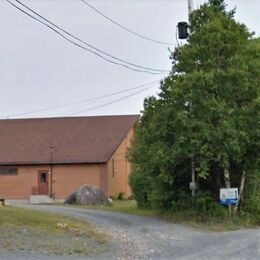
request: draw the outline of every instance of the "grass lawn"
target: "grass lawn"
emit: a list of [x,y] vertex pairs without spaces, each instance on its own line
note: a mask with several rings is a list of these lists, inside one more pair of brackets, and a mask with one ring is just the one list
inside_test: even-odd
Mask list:
[[101,233],[88,223],[57,215],[49,213],[42,212],[24,209],[20,209],[6,206],[8,207],[0,207],[0,250],[13,251],[19,251],[40,252],[46,254],[70,255],[74,254],[95,255],[101,253],[105,250],[105,246],[107,239],[105,234]]
[[251,218],[247,217],[233,217],[231,220],[228,216],[224,217],[214,217],[203,214],[200,215],[194,211],[190,210],[183,211],[177,212],[160,212],[155,210],[149,209],[142,209],[137,207],[136,201],[132,200],[115,200],[111,206],[92,206],[89,208],[101,209],[103,210],[114,211],[142,216],[147,216],[158,217],[174,223],[178,223],[182,224],[196,228],[201,229],[208,231],[219,231],[237,230],[243,228],[253,228],[258,226],[253,222]]

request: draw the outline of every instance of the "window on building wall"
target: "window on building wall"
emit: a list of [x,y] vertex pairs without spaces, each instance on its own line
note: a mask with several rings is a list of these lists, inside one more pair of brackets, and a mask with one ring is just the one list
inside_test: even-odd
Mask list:
[[43,183],[47,183],[47,173],[41,173],[40,178],[40,182]]
[[18,169],[16,168],[9,168],[5,167],[1,168],[0,166],[0,175],[17,175],[18,173]]

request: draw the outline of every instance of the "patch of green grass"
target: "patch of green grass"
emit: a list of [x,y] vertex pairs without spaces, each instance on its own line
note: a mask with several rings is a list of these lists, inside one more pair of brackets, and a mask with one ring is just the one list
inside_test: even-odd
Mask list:
[[243,228],[253,228],[258,226],[255,223],[250,217],[240,216],[232,216],[231,219],[228,215],[224,216],[216,216],[208,215],[205,213],[199,213],[194,210],[188,210],[184,211],[174,212],[169,212],[161,213],[162,218],[176,223],[180,223],[189,226],[207,231],[213,231],[217,232],[230,231],[237,230]]
[[[158,212],[150,209],[145,209],[137,207],[137,204],[135,200],[114,200],[112,204],[110,205],[77,205],[63,204],[62,206],[74,207],[87,208],[101,210],[103,210],[126,213],[131,214],[142,216],[154,216],[159,213]],[[57,205],[59,204],[54,204]]]
[[158,217],[165,220],[193,227],[193,228],[202,229],[208,231],[215,231],[219,232],[223,231],[236,230],[243,228],[252,228],[257,226],[251,218],[247,216],[233,216],[231,220],[228,214],[225,216],[211,216],[204,213],[199,215],[196,211],[192,210],[169,212],[162,212],[151,209],[143,209],[138,207],[136,201],[132,200],[128,200],[124,201],[120,200],[114,200],[112,206],[87,206],[88,208],[92,208],[125,213],[143,216]]
[[105,234],[98,231],[91,225],[85,222],[55,214],[31,210],[8,207],[2,207],[0,210],[0,248],[7,250],[14,251],[14,250],[47,252],[49,254],[56,254],[63,255],[78,254],[95,255],[103,251],[108,238]]
[[121,212],[125,213],[138,215],[143,216],[154,216],[159,213],[155,211],[150,209],[145,209],[137,207],[137,204],[135,200],[114,200],[112,204],[113,205],[103,206],[91,206],[91,208],[101,209],[110,211]]

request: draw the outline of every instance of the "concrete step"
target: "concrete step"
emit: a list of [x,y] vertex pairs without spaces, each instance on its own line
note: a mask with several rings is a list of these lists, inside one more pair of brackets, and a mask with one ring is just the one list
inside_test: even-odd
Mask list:
[[47,195],[32,195],[31,194],[29,203],[32,204],[37,204],[52,203],[55,201]]

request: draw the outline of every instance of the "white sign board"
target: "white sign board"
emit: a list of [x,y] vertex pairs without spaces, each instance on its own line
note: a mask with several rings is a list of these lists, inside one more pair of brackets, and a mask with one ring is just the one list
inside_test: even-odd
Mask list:
[[223,188],[221,189],[220,190],[220,204],[223,205],[234,205],[238,203],[238,188]]

